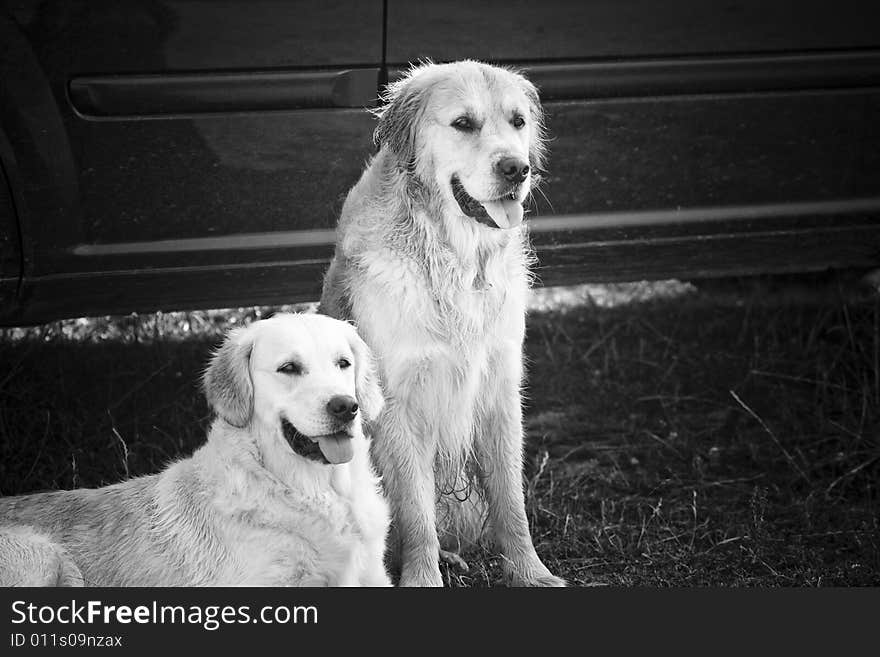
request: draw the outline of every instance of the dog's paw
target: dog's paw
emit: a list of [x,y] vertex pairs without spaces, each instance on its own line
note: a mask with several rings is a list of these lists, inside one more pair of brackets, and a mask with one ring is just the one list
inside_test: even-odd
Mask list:
[[507,578],[511,586],[530,587],[566,587],[567,583],[565,580],[552,574],[540,561],[536,566],[528,568],[509,568],[507,571]]
[[403,568],[398,586],[403,587],[443,587],[443,581],[439,569],[439,565],[435,564],[433,569],[418,569],[418,570]]
[[440,561],[444,563],[459,574],[469,573],[469,567],[467,563],[458,553],[441,549],[439,552]]
[[522,586],[537,587],[567,587],[567,582],[562,578],[555,576],[548,572],[548,573],[533,578],[525,581],[521,584]]

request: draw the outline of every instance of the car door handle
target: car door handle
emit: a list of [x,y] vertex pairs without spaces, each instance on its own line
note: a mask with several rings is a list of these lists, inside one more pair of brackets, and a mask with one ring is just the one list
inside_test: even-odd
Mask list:
[[300,109],[365,107],[376,104],[380,68],[347,68],[335,70],[277,71],[85,76],[73,78],[69,84],[70,101],[77,112],[86,117],[120,117],[227,112],[295,110]]

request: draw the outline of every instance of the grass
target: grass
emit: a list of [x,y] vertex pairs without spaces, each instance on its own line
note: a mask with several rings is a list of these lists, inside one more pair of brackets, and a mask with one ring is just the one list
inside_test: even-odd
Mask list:
[[[668,586],[835,586],[880,585],[880,297],[849,275],[732,280],[685,286],[679,295],[637,295],[638,303],[589,303],[553,303],[545,292],[529,322],[526,476],[527,505],[537,549],[552,571],[579,585]],[[196,384],[208,354],[228,325],[250,320],[269,309],[245,310],[72,321],[0,334],[0,494],[11,495],[44,489],[102,485],[155,470],[200,444],[210,415]],[[449,585],[482,586],[501,582],[499,557],[488,552],[469,555],[470,572],[462,576],[443,568]]]

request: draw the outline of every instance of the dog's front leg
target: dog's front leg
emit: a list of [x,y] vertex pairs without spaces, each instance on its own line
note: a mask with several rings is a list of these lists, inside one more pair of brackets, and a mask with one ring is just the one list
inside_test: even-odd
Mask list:
[[475,447],[489,513],[489,519],[498,545],[504,558],[503,569],[512,584],[530,586],[565,586],[564,580],[551,574],[536,553],[528,525],[523,489],[522,466],[522,451],[523,445],[520,385],[522,377],[521,347],[511,344],[494,354],[490,377],[484,384],[485,394],[481,408],[479,431]]
[[384,535],[379,539],[370,540],[365,546],[364,562],[359,582],[360,586],[373,587],[390,587],[392,584],[384,564],[385,546],[385,538]]
[[433,466],[436,444],[427,436],[420,435],[408,427],[399,409],[387,409],[381,417],[373,443],[373,452],[380,469],[386,496],[390,504],[401,567],[399,586],[439,587],[443,585],[438,563],[439,543],[436,527],[434,475]]

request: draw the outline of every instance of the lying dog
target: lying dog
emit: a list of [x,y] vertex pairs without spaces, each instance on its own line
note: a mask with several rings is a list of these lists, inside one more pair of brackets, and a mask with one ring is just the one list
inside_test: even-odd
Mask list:
[[515,585],[565,585],[551,574],[536,554],[528,526],[523,496],[521,402],[525,305],[530,281],[530,253],[522,224],[523,206],[544,156],[542,111],[535,87],[518,73],[468,60],[451,64],[418,66],[389,88],[374,137],[381,148],[346,199],[338,226],[335,256],[325,278],[320,311],[338,318],[353,319],[377,356],[388,403],[375,424],[373,451],[391,505],[402,585],[441,586],[438,556],[462,564],[452,551],[480,540],[486,518],[504,558],[504,570]]
[[137,478],[100,489],[55,492],[0,499],[0,580],[1,584],[125,586],[294,585],[390,585],[383,561],[389,514],[369,462],[368,442],[362,434],[361,419],[374,417],[384,404],[368,349],[350,325],[324,316],[282,314],[231,332],[213,358],[204,378],[206,394],[217,415],[204,446],[159,474]]

